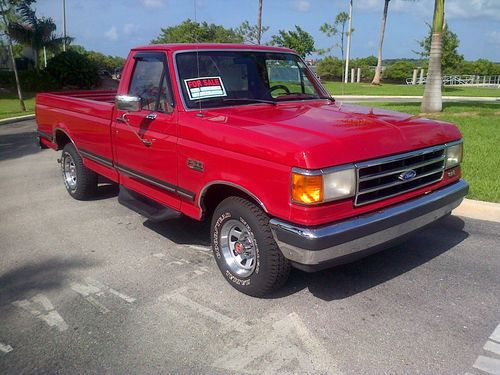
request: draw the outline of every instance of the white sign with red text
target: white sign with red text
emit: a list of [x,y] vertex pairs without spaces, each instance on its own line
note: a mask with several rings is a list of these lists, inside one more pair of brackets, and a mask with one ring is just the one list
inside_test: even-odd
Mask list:
[[208,98],[221,97],[227,96],[224,86],[222,82],[221,77],[199,77],[201,78],[185,79],[184,81],[190,100],[195,100]]

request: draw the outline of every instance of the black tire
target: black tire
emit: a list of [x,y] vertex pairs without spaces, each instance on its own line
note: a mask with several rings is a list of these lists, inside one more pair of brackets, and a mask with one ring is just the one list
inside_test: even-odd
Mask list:
[[[218,266],[225,279],[235,288],[241,292],[251,296],[260,297],[277,290],[284,285],[288,278],[290,270],[290,263],[283,255],[273,238],[269,224],[269,217],[260,207],[240,197],[229,197],[222,201],[216,209],[212,218],[211,231],[211,237],[213,253]],[[253,241],[248,241],[253,244],[254,268],[249,275],[239,276],[230,266],[225,255],[228,250],[224,251],[223,237],[224,225],[230,221],[235,224],[236,221],[246,228],[247,233],[251,234]]]
[[[74,198],[78,200],[87,200],[95,196],[97,191],[98,174],[84,166],[82,159],[75,147],[72,143],[69,143],[63,148],[61,160],[61,166],[64,184],[69,194]],[[74,166],[74,172],[76,175],[76,180],[69,181],[67,174],[68,164],[72,162]]]

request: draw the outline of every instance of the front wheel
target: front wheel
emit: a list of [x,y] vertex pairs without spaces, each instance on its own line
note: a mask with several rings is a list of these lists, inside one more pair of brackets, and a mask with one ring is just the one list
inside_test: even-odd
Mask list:
[[278,289],[286,282],[290,271],[290,263],[283,255],[274,240],[269,225],[269,218],[261,208],[250,202],[240,197],[229,197],[220,203],[213,214],[211,230],[212,247],[217,264],[224,277],[236,289],[246,294],[257,297],[262,296]]
[[98,177],[96,173],[85,166],[81,157],[75,147],[72,143],[68,143],[62,151],[61,164],[62,173],[65,186],[69,194],[74,198],[78,200],[85,200],[95,196],[97,189]]

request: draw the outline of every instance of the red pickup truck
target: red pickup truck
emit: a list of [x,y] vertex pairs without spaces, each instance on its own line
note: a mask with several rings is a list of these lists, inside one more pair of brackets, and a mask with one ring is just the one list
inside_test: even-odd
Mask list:
[[462,141],[460,131],[452,124],[390,111],[339,103],[332,98],[298,55],[289,49],[260,46],[213,44],[173,44],[138,47],[131,51],[124,67],[118,91],[90,91],[38,94],[36,100],[36,115],[40,145],[62,151],[61,166],[65,186],[71,196],[82,201],[96,194],[98,174],[118,183],[120,188],[118,201],[155,222],[185,215],[197,220],[211,219],[211,238],[214,257],[224,277],[237,289],[249,295],[260,296],[277,289],[286,281],[291,265],[310,272],[348,262],[379,250],[448,214],[458,206],[468,191],[468,184],[461,179]]

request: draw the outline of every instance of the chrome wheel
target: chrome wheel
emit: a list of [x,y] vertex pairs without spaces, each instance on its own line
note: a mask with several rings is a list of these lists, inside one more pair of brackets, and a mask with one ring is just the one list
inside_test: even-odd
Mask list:
[[64,156],[63,160],[62,165],[63,176],[65,183],[70,190],[74,190],[76,188],[77,184],[77,176],[76,167],[74,161],[72,157],[68,152]]
[[255,241],[253,233],[242,223],[239,220],[231,219],[224,223],[220,231],[219,243],[222,255],[230,270],[234,274],[240,277],[248,277],[253,273],[256,263],[256,256]]

